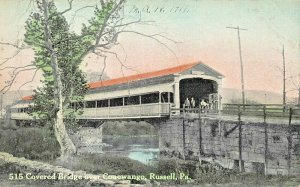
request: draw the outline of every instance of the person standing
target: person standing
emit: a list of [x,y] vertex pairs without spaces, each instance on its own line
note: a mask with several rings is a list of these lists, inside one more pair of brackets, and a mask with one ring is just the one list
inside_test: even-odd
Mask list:
[[195,108],[196,104],[194,98],[192,96],[191,100],[190,104],[191,102],[191,108]]
[[203,100],[205,99],[202,99],[200,103],[201,111],[204,112],[205,112],[208,104]]
[[195,101],[193,97],[191,99],[191,108],[195,108]]
[[189,109],[191,106],[191,104],[188,98],[187,97],[184,103],[184,107],[185,109]]

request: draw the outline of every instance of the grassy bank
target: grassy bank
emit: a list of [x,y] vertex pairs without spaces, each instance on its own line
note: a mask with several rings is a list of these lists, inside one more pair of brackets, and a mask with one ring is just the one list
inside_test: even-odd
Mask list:
[[12,154],[17,157],[24,157],[28,159],[43,160],[52,160],[56,158],[60,155],[59,150],[59,145],[55,138],[53,133],[49,129],[40,127],[34,127],[22,128],[16,127],[13,123],[8,125],[1,124],[0,129],[0,152],[6,152]]
[[[101,175],[107,173],[110,175],[142,175],[149,180],[151,172],[157,175],[169,175],[176,172],[177,180],[155,180],[163,186],[190,186],[188,185],[205,186],[209,184],[216,186],[264,186],[293,186],[297,187],[300,183],[300,179],[293,177],[289,178],[285,176],[269,176],[265,177],[260,175],[247,173],[241,174],[234,170],[225,169],[216,164],[206,163],[200,164],[196,161],[191,161],[176,159],[161,159],[153,165],[145,165],[137,161],[122,157],[107,155],[99,155],[91,154],[89,155],[79,156],[67,163],[63,163],[64,166],[74,170],[84,170],[92,173]],[[192,179],[179,179],[180,173],[187,175]],[[133,179],[131,183],[141,183],[141,181]],[[152,183],[155,181],[151,179]]]

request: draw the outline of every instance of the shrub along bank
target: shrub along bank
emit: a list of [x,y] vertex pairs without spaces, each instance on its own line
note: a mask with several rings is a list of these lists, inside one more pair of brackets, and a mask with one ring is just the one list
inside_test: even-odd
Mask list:
[[60,155],[59,151],[59,145],[55,138],[53,133],[49,128],[41,127],[35,127],[19,128],[12,124],[8,125],[0,125],[0,152],[6,152],[11,154],[17,157],[24,157],[28,159],[43,160],[52,160],[56,158]]

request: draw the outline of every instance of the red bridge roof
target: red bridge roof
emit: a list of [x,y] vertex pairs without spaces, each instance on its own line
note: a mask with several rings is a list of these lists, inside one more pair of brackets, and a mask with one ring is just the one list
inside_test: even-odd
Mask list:
[[[121,84],[123,83],[136,81],[138,80],[151,78],[169,75],[182,72],[186,70],[191,68],[196,65],[200,63],[198,62],[194,63],[191,63],[178,66],[165,69],[156,71],[139,74],[123,77],[108,80],[93,82],[88,84],[89,89],[94,89],[109,86]],[[23,97],[22,100],[32,100],[32,96],[25,96],[27,97]]]
[[156,71],[145,73],[139,74],[123,77],[107,80],[103,81],[99,81],[91,83],[88,84],[90,89],[92,89],[109,86],[121,84],[123,83],[136,81],[138,80],[151,78],[163,76],[173,74],[182,72],[194,66],[199,63],[189,63],[191,64],[187,64],[174,67],[166,69]]
[[22,100],[27,101],[32,100],[33,96],[26,96],[22,98]]

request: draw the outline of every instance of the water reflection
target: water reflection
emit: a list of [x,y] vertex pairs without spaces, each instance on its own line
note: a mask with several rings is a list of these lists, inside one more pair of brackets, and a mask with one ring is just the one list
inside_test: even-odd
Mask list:
[[134,160],[137,160],[141,162],[146,164],[150,164],[154,162],[153,161],[157,159],[159,152],[159,143],[158,136],[136,136],[132,137],[122,136],[115,137],[117,136],[103,136],[103,141],[107,146],[103,147],[103,152],[108,153],[113,155],[122,156],[128,157]]

